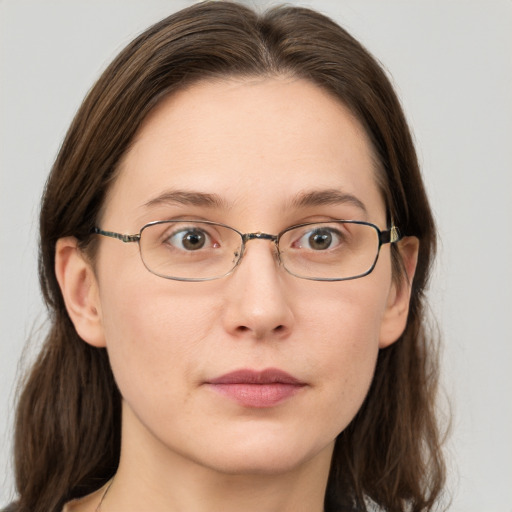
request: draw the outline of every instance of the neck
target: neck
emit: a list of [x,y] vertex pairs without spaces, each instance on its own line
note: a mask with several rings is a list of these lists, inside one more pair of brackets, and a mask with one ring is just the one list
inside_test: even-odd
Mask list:
[[333,446],[328,446],[307,460],[286,467],[278,466],[273,469],[272,462],[265,468],[258,468],[253,471],[246,467],[243,471],[235,472],[195,461],[161,445],[145,432],[137,432],[138,443],[132,441],[134,433],[133,428],[123,428],[123,441],[119,468],[112,485],[101,504],[101,512],[132,512],[149,509],[154,512],[246,512],[322,512]]
[[299,485],[304,483],[290,475],[286,478],[281,476],[241,475],[198,480],[187,478],[176,478],[176,473],[152,482],[139,478],[135,482],[121,472],[117,474],[113,484],[101,505],[100,512],[133,512],[143,510],[151,510],[156,512],[238,512],[242,509],[246,512],[323,512],[325,486]]

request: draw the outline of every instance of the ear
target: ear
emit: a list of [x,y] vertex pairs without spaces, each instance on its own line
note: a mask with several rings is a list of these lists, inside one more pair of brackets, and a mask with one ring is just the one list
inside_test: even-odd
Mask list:
[[98,347],[105,347],[105,342],[101,317],[101,312],[97,281],[90,263],[84,254],[78,247],[78,241],[73,237],[66,237],[58,240],[56,245],[55,268],[56,276],[63,296],[67,311],[79,336],[89,344]]
[[412,284],[417,264],[419,245],[419,240],[415,237],[406,237],[397,243],[402,258],[405,275],[400,276],[399,279],[393,281],[388,297],[388,301],[381,326],[379,348],[384,348],[397,341],[405,329],[407,321]]

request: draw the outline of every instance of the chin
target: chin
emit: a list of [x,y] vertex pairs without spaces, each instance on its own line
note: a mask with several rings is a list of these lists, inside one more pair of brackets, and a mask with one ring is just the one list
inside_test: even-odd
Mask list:
[[198,461],[203,465],[225,475],[250,475],[269,476],[282,474],[296,471],[310,463],[315,459],[330,460],[334,446],[334,440],[326,444],[319,442],[314,443],[291,439],[263,439],[261,435],[259,439],[247,439],[243,442],[232,442],[223,448],[217,445],[215,450],[202,454],[202,461]]

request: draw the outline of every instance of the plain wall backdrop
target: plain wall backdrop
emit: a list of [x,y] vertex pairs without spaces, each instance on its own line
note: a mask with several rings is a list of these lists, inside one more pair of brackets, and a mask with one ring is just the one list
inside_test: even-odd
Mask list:
[[[440,251],[430,292],[431,304],[444,340],[443,389],[453,409],[452,435],[447,446],[450,468],[449,490],[453,497],[452,512],[512,512],[512,336],[510,328],[512,305],[512,1],[508,0],[311,0],[291,3],[310,6],[331,16],[363,42],[385,66],[397,88],[416,139],[419,156],[441,235]],[[22,352],[30,362],[44,333],[45,312],[41,302],[36,274],[38,205],[44,181],[73,116],[87,90],[118,51],[146,26],[193,2],[182,0],[0,0],[0,423],[0,507],[15,496],[10,458],[14,399]],[[252,0],[247,4],[266,7],[277,2]]]

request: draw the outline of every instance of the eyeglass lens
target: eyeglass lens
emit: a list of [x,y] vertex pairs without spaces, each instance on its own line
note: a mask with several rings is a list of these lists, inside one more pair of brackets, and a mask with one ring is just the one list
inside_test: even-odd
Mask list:
[[[233,228],[211,222],[189,221],[162,221],[145,225],[141,232],[140,247],[142,259],[148,270],[157,275],[171,279],[200,280],[221,277],[231,272],[238,263],[242,252],[243,243],[241,234]],[[374,266],[379,251],[379,234],[375,226],[366,223],[334,221],[298,226],[284,231],[278,238],[278,245],[281,263],[288,272],[296,276],[312,279],[349,279],[367,274]]]

